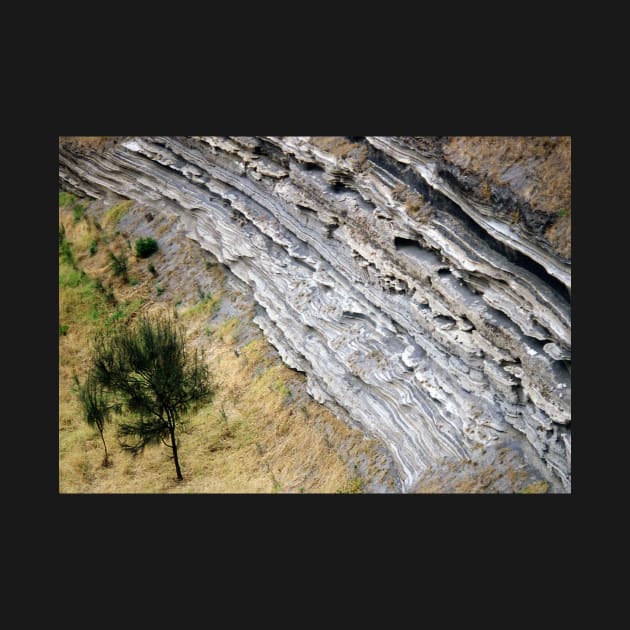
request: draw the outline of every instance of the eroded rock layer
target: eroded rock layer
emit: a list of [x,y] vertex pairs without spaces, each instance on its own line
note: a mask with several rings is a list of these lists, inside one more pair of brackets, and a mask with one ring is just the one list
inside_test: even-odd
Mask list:
[[504,148],[505,162],[488,160],[488,142],[462,139],[271,137],[126,137],[92,146],[70,141],[59,143],[59,184],[67,190],[98,199],[107,191],[178,213],[189,234],[249,286],[259,307],[256,321],[288,365],[307,374],[310,394],[317,400],[345,410],[350,419],[388,447],[397,465],[402,489],[408,491],[438,461],[471,461],[478,448],[499,443],[507,434],[542,463],[550,481],[568,492],[571,486],[570,178],[568,138],[551,140],[523,158],[524,149]]

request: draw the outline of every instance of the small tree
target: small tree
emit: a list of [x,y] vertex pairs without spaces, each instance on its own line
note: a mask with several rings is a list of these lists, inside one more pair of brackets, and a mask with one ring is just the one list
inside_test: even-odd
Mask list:
[[82,385],[77,375],[74,374],[75,390],[80,402],[86,422],[91,426],[96,426],[103,442],[105,454],[102,464],[105,468],[110,465],[107,448],[104,436],[104,430],[105,422],[110,420],[112,408],[103,387],[90,375]]
[[94,341],[91,377],[114,397],[130,414],[131,420],[120,422],[118,432],[122,447],[136,454],[148,445],[162,443],[172,450],[178,481],[183,479],[179,462],[176,433],[182,422],[182,417],[198,405],[210,401],[214,392],[208,369],[196,351],[192,352],[187,349],[183,329],[170,319],[142,317],[133,324],[122,326],[109,336],[104,333],[99,334]]

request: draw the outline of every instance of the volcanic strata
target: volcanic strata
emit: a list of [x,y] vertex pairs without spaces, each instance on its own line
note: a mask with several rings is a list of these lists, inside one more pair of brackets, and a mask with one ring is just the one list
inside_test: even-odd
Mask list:
[[570,143],[569,139],[475,139],[355,137],[113,137],[97,148],[68,138],[59,142],[59,187],[84,197],[103,198],[109,191],[159,210],[177,213],[188,233],[250,288],[257,305],[256,322],[289,366],[307,374],[309,393],[380,441],[391,453],[397,466],[401,491],[410,491],[428,470],[441,461],[471,462],[478,451],[509,443],[559,491],[571,491]]

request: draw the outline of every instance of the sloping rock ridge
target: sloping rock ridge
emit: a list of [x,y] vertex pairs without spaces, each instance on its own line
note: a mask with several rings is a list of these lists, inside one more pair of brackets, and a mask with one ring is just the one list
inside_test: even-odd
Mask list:
[[288,365],[307,374],[310,395],[337,410],[392,452],[403,491],[411,491],[437,462],[472,462],[479,452],[509,443],[559,491],[571,491],[570,138],[523,140],[519,146],[507,139],[353,137],[193,137],[130,137],[111,139],[94,147],[69,140],[59,142],[59,176],[62,189],[99,199],[110,191],[145,204],[177,212],[188,233],[250,288],[258,306],[255,320]]

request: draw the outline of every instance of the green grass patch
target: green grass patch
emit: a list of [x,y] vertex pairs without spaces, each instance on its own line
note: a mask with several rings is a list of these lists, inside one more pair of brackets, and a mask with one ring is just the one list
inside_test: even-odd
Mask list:
[[146,298],[140,297],[127,302],[125,305],[126,310],[128,315],[136,314],[142,306],[147,302]]
[[138,312],[142,305],[146,303],[146,298],[136,298],[136,299],[117,305],[115,310],[107,317],[106,326],[108,327],[117,322],[123,320],[127,320],[134,314]]
[[549,483],[545,481],[540,480],[529,484],[523,488],[520,492],[522,494],[542,494],[547,493],[549,487]]
[[72,206],[77,201],[77,197],[71,193],[65,192],[59,192],[59,207],[63,207]]
[[66,263],[60,265],[59,270],[59,288],[71,288],[78,287],[85,282],[85,277],[82,272]]
[[206,295],[197,303],[186,309],[183,315],[187,317],[191,317],[203,313],[210,315],[214,314],[219,310],[222,298],[222,291],[218,291],[213,295]]
[[83,204],[78,203],[74,205],[73,210],[73,217],[74,223],[78,223],[85,215],[86,208]]
[[93,281],[87,274],[71,266],[64,261],[60,260],[59,265],[59,297],[60,319],[74,323],[85,324],[102,323],[110,311],[106,296],[97,287],[97,282]]
[[125,319],[127,315],[125,310],[123,306],[118,305],[115,310],[107,319],[107,324],[110,325]]
[[273,389],[281,395],[283,399],[287,399],[291,397],[292,393],[290,389],[287,384],[283,381],[278,381],[272,385]]
[[124,215],[134,202],[129,200],[115,205],[106,212],[102,223],[109,229],[115,228]]
[[237,316],[224,320],[215,330],[214,333],[215,338],[226,343],[233,343],[237,340],[240,327],[240,320]]
[[61,223],[59,226],[59,253],[60,259],[69,265],[74,267],[76,263],[74,258],[74,254],[72,248],[72,244],[67,240],[64,226]]

